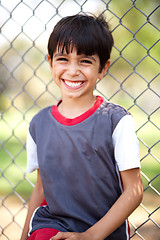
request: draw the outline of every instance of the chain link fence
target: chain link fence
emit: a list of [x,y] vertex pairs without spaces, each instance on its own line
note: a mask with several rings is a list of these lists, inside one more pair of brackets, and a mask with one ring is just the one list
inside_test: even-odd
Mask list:
[[1,57],[0,74],[0,109],[1,113],[0,128],[0,240],[19,240],[26,215],[29,198],[35,182],[35,173],[29,175],[25,173],[26,160],[25,145],[25,139],[29,123],[32,117],[42,108],[55,103],[60,99],[60,94],[59,90],[52,80],[48,64],[46,60],[47,49],[46,49],[48,38],[54,26],[61,17],[68,15],[72,15],[81,12],[88,12],[96,14],[104,13],[111,27],[115,42],[111,58],[111,65],[104,79],[98,82],[96,86],[95,93],[103,96],[110,101],[120,104],[129,110],[132,114],[135,120],[135,126],[140,143],[141,169],[144,188],[144,197],[142,203],[130,217],[131,235],[131,239],[160,240],[160,150],[160,67],[159,63],[160,55],[160,2],[155,0],[124,0],[122,1],[114,0],[13,0],[0,0],[0,24],[1,28],[0,39],[0,53]]

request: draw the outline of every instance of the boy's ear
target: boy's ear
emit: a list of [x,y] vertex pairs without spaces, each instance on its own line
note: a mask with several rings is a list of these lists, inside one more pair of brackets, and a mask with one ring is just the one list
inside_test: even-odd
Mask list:
[[99,74],[99,79],[101,80],[104,76],[108,69],[110,65],[110,59],[108,60],[107,61],[105,65]]
[[47,59],[50,66],[51,69],[52,67],[52,62],[49,54],[47,54]]

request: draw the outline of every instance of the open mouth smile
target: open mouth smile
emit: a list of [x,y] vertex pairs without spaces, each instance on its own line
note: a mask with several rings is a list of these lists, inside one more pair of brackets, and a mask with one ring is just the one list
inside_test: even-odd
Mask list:
[[67,87],[74,89],[76,89],[80,87],[84,84],[84,81],[71,81],[63,79],[63,81]]

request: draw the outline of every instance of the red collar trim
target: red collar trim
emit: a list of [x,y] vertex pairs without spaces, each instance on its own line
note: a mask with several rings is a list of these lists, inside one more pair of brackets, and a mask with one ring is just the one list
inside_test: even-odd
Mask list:
[[51,113],[56,120],[60,123],[64,125],[71,126],[79,123],[83,121],[93,114],[99,107],[102,103],[104,100],[101,96],[97,96],[96,102],[95,103],[93,107],[92,107],[87,111],[81,115],[75,118],[71,119],[67,118],[60,114],[60,112],[58,110],[58,106],[59,102],[57,105],[52,106],[51,111]]

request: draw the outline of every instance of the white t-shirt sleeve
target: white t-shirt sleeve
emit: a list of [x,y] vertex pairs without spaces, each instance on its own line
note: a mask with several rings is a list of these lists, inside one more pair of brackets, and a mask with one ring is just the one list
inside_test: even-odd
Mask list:
[[26,172],[29,173],[33,172],[34,170],[39,169],[38,161],[37,152],[37,148],[36,144],[33,139],[29,131],[28,130],[27,139],[26,145],[27,155],[27,165]]
[[125,115],[119,122],[114,130],[113,134],[112,136],[114,149],[115,159],[119,169],[119,171],[122,171],[134,168],[140,168],[139,146],[139,143],[135,132],[133,119],[131,115]]

